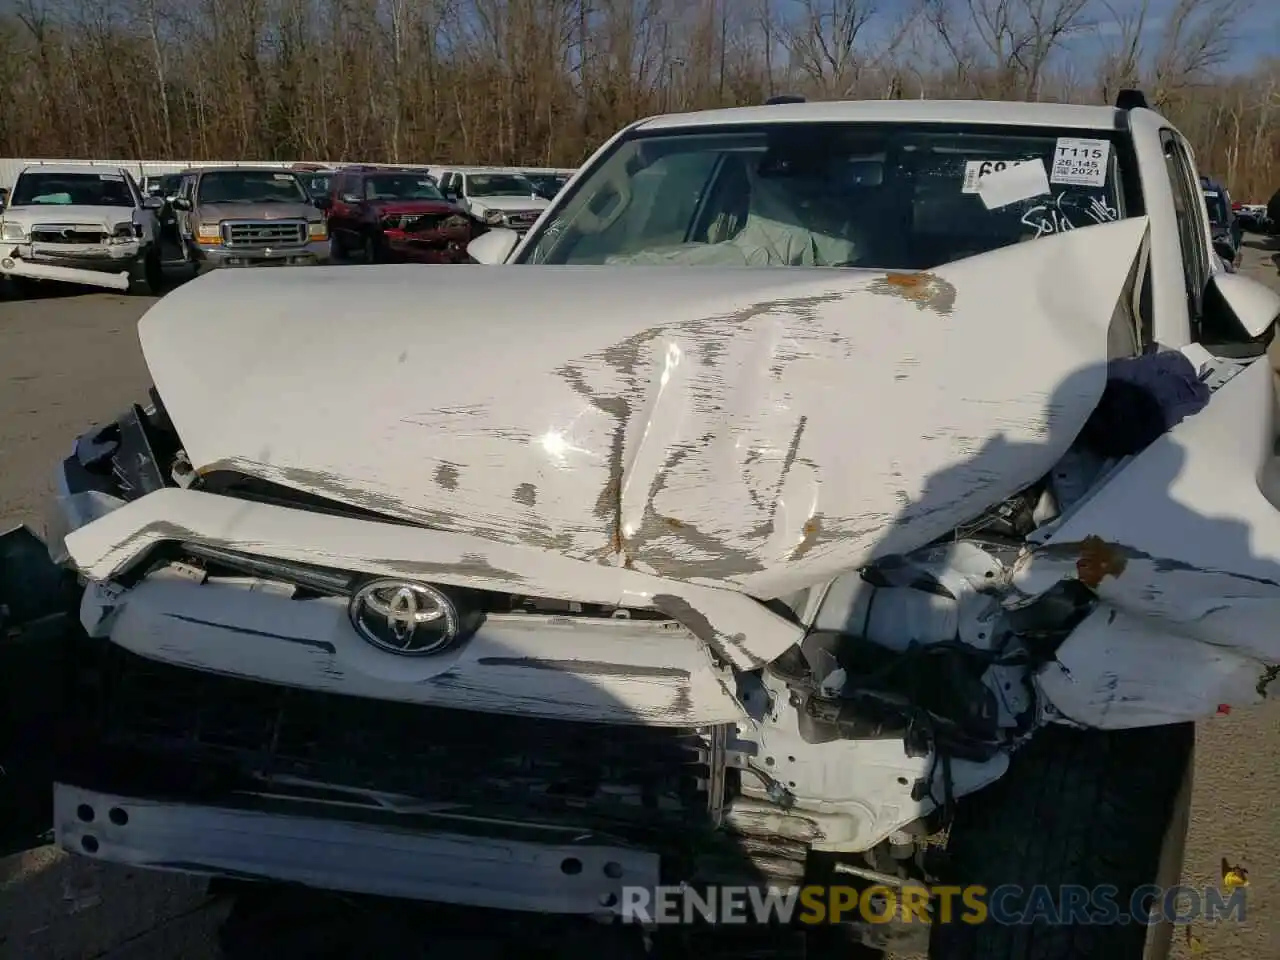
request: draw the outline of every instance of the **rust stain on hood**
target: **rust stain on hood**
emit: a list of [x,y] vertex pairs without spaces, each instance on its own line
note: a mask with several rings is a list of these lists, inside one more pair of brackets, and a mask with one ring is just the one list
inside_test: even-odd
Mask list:
[[956,289],[953,284],[932,273],[890,273],[871,284],[869,288],[873,293],[901,298],[913,303],[920,309],[928,309],[947,316],[953,312],[956,300]]
[[1076,564],[1077,576],[1082,583],[1091,588],[1097,588],[1106,576],[1119,577],[1126,569],[1127,559],[1122,548],[1109,543],[1094,534],[1085,538],[1079,545],[1079,554]]

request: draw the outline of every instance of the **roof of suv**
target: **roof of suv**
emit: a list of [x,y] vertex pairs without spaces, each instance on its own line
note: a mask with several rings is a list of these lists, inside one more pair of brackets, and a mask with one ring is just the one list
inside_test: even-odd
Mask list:
[[866,100],[862,101],[820,101],[728,108],[657,116],[641,121],[636,129],[653,131],[669,128],[802,122],[877,122],[932,123],[966,123],[997,126],[1044,127],[1090,130],[1118,130],[1125,112],[1114,107],[1055,103],[948,100]]
[[214,173],[262,173],[283,174],[297,176],[299,171],[279,167],[265,166],[240,165],[238,166],[214,166],[193,168],[183,171],[183,175],[202,175]]
[[429,175],[428,171],[421,167],[398,166],[392,165],[352,165],[339,168],[335,172],[348,175],[365,174],[370,175],[385,174],[412,174]]
[[114,174],[124,174],[129,172],[126,168],[108,164],[85,164],[31,163],[23,167],[21,173],[47,173],[59,175],[71,175],[76,174],[93,175],[108,172]]

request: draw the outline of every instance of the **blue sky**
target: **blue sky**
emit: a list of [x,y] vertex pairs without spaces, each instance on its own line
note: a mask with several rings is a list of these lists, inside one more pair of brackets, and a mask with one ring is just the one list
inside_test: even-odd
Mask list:
[[[1229,18],[1228,31],[1232,38],[1232,56],[1223,69],[1233,72],[1249,70],[1267,56],[1280,56],[1280,3],[1275,0],[1208,0],[1206,7],[1220,7],[1225,3],[1236,3],[1239,11],[1236,16]],[[1176,0],[1150,0],[1146,32],[1153,42],[1157,40],[1163,31]],[[1082,37],[1073,41],[1077,48],[1105,44],[1105,37],[1119,33],[1119,23],[1105,21],[1105,6],[1096,4],[1093,15],[1098,21],[1096,32],[1102,37]],[[1113,5],[1120,9],[1137,8],[1141,0],[1117,0]]]
[[[1227,29],[1232,39],[1230,59],[1218,69],[1224,72],[1246,72],[1268,56],[1280,57],[1280,0],[1198,0],[1198,5],[1209,11],[1230,6],[1241,12],[1228,20]],[[1108,6],[1125,14],[1138,11],[1142,0],[1090,0],[1083,17],[1093,25],[1088,30],[1070,38],[1064,45],[1071,56],[1089,60],[1120,33],[1119,22],[1108,11]],[[1178,0],[1149,0],[1145,32],[1148,47],[1153,47],[1161,38],[1167,22]],[[917,0],[884,0],[879,4],[880,18],[867,28],[869,35],[888,35],[896,17],[916,6]],[[963,0],[952,0],[959,24],[967,22]],[[798,0],[793,0],[793,9],[799,9]],[[784,8],[788,5],[784,1],[777,6]]]

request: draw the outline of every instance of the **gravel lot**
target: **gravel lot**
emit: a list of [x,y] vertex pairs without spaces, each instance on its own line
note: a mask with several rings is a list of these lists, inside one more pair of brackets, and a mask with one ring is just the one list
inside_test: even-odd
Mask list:
[[[134,336],[134,323],[151,301],[112,294],[55,291],[40,299],[0,304],[0,529],[24,521],[39,529],[52,468],[74,438],[96,419],[112,416],[132,402],[144,399],[148,379]],[[36,960],[213,960],[212,932],[223,908],[205,903],[202,882],[101,865],[47,847],[0,861],[0,956]],[[1237,960],[1273,960],[1280,955],[1280,823],[1273,801],[1280,788],[1280,703],[1264,709],[1211,722],[1200,729],[1192,823],[1183,882],[1198,885],[1215,883],[1223,856],[1249,868],[1251,884],[1246,924],[1194,929],[1207,957]],[[1249,238],[1245,271],[1280,288],[1280,244]],[[1175,957],[1191,956],[1188,945],[1179,943]]]

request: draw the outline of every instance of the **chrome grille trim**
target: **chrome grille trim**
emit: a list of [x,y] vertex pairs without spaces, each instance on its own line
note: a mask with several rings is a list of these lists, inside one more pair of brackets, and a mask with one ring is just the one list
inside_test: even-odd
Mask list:
[[295,220],[231,220],[222,222],[222,233],[225,246],[235,248],[286,247],[306,245],[309,227],[305,221]]

